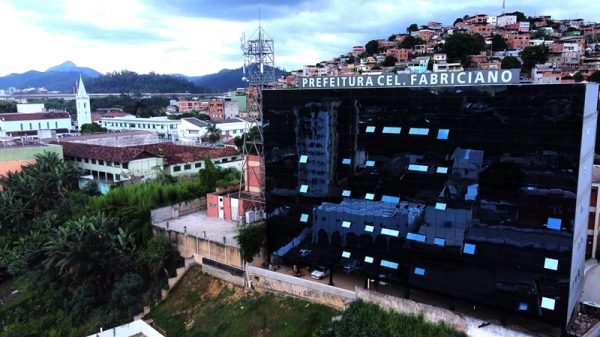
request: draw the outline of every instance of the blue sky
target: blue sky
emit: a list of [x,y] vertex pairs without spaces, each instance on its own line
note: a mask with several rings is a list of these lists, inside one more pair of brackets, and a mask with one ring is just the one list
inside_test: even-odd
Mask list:
[[[263,26],[275,42],[275,64],[290,70],[337,56],[348,51],[355,45],[363,45],[371,39],[386,38],[392,33],[403,32],[410,23],[424,24],[431,20],[451,24],[455,18],[478,13],[493,15],[501,13],[502,0],[463,0],[459,1],[419,0],[299,0],[295,1],[279,0],[247,1],[234,0],[0,0],[0,31],[2,35],[2,56],[0,60],[0,76],[33,70],[44,70],[67,60],[104,72],[126,69],[139,72],[178,73],[189,75],[199,75],[216,72],[224,68],[236,68],[243,64],[239,39],[244,31],[248,38],[254,33],[258,24],[259,7]],[[556,18],[582,18],[589,21],[600,21],[600,1],[580,0],[559,1],[553,0],[506,0],[506,11],[520,10],[529,15],[551,15]]]

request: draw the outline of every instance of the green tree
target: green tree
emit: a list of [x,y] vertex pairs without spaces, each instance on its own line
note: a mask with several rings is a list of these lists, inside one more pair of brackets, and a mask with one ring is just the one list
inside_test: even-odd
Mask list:
[[81,127],[81,134],[98,133],[107,132],[107,129],[103,127],[96,123],[86,123],[88,124],[83,124]]
[[453,26],[454,26],[458,23],[460,23],[464,22],[464,19],[462,18],[458,18],[453,22]]
[[517,69],[521,68],[521,63],[518,59],[518,58],[511,56],[507,56],[502,59],[501,64],[501,68],[504,69]]
[[593,82],[595,82],[600,83],[600,69],[599,71],[595,71],[588,77],[588,81]]
[[582,73],[578,71],[579,72],[577,72],[573,75],[573,79],[574,77],[575,82],[582,82],[584,79],[584,77]]
[[266,238],[266,224],[263,222],[256,223],[247,224],[238,228],[237,232],[235,237],[239,244],[243,259],[247,262],[251,262],[253,260],[254,256],[258,254],[263,245]]
[[448,37],[444,45],[444,51],[447,55],[449,62],[456,62],[461,61],[463,64],[470,60],[470,55],[476,55],[485,49],[485,43],[483,38],[480,34],[455,33]]
[[520,53],[521,58],[523,61],[522,67],[522,71],[529,74],[534,66],[537,64],[541,64],[545,63],[548,59],[549,48],[545,45],[539,45],[526,47]]
[[376,54],[379,50],[379,46],[378,41],[374,40],[370,40],[365,46],[366,53],[369,55],[371,55]]
[[434,62],[433,58],[430,58],[428,62],[427,69],[429,71],[433,71],[433,67],[435,62]]
[[492,50],[495,51],[502,51],[507,49],[507,45],[506,42],[502,36],[498,34],[494,34],[492,38]]
[[206,135],[210,143],[213,144],[217,142],[220,138],[222,130],[218,128],[218,127],[216,123],[211,123],[207,126],[207,130]]
[[389,42],[392,42],[396,40],[396,34],[393,34],[389,36],[388,39]]
[[383,66],[388,67],[396,66],[395,65],[397,61],[398,61],[396,57],[389,55],[391,56],[386,56],[383,62]]
[[517,21],[520,22],[526,21],[527,17],[526,16],[523,12],[517,11],[511,13],[507,13],[507,15],[515,15],[517,17]]
[[17,112],[16,103],[17,102],[11,101],[0,101],[0,113],[12,113]]
[[415,23],[413,23],[407,27],[406,30],[406,31],[409,35],[411,32],[418,31],[419,29],[418,25]]
[[426,42],[421,39],[417,37],[410,36],[406,36],[399,45],[400,48],[412,49],[413,47],[417,45],[423,44]]
[[218,169],[214,165],[210,158],[206,157],[204,160],[204,164],[202,169],[200,169],[199,174],[200,181],[206,188],[208,192],[212,192],[216,189],[217,183],[220,175]]

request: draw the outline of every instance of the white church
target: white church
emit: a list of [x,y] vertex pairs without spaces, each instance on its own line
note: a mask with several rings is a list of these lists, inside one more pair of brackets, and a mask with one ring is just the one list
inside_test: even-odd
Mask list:
[[[58,135],[71,133],[74,129],[71,118],[67,112],[47,112],[42,104],[17,104],[17,113],[6,113],[0,114],[0,137],[23,138],[52,138]],[[91,114],[90,100],[80,75],[76,96],[77,126],[77,130],[81,130],[81,125],[88,123],[92,123]]]

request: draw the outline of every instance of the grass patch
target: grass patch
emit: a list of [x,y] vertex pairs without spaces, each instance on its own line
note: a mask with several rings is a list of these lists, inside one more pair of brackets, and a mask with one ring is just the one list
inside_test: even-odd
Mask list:
[[152,310],[148,317],[154,319],[154,322],[170,336],[193,337],[221,336],[226,337],[243,337],[247,336],[258,337],[278,336],[283,337],[309,337],[328,326],[335,309],[289,297],[275,295],[269,293],[262,295],[251,293],[246,293],[241,289],[204,274],[198,268],[192,268],[184,277],[171,293],[168,299]]

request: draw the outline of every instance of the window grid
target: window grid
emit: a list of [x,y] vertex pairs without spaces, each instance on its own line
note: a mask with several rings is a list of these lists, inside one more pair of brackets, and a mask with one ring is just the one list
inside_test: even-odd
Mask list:
[[421,242],[425,242],[426,237],[424,235],[420,234],[412,233],[410,232],[406,234],[406,239]]
[[400,202],[400,198],[399,197],[384,195],[383,194],[381,202],[395,203],[399,203]]
[[424,165],[410,164],[409,163],[408,170],[412,171],[425,172],[429,171],[428,170],[428,166]]
[[399,127],[384,127],[382,131],[383,134],[400,134],[401,130],[401,128]]
[[398,263],[382,259],[380,263],[381,266],[393,269],[398,269]]
[[427,128],[410,128],[409,131],[409,135],[428,135],[429,133],[429,129]]
[[390,229],[386,228],[382,228],[381,233],[383,235],[385,235],[397,237],[399,235],[399,231],[397,230]]

